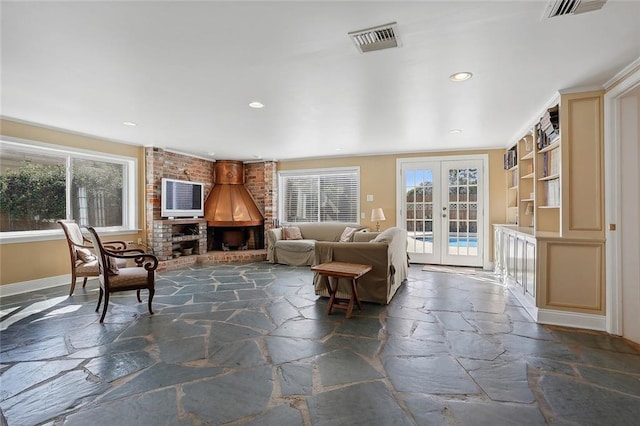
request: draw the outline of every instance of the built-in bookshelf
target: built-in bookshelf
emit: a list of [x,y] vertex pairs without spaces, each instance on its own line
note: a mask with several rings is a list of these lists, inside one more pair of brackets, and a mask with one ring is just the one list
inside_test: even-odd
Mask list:
[[536,147],[537,151],[536,158],[537,166],[536,175],[537,179],[536,192],[536,230],[550,232],[560,232],[561,176],[560,169],[561,137],[559,105],[555,105],[544,112],[535,127]]
[[518,200],[519,194],[518,189],[519,173],[519,169],[517,164],[508,169],[507,196],[507,207],[508,223],[514,224],[518,224]]
[[519,166],[520,170],[519,185],[519,222],[520,226],[527,226],[532,227],[534,223],[535,201],[535,175],[534,160],[535,156],[534,135],[530,133],[521,138],[518,143]]
[[585,92],[562,92],[536,117],[529,130],[514,144],[505,151],[506,212],[507,224],[496,224],[494,237],[496,270],[517,296],[537,321],[555,323],[559,317],[553,311],[570,312],[568,318],[589,321],[604,314],[604,247],[605,239],[603,161],[603,90]]

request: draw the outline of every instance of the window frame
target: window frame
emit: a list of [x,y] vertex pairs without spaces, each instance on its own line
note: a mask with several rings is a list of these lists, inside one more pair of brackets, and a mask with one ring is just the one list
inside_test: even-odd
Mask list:
[[[285,203],[284,182],[283,177],[299,177],[319,175],[329,175],[350,172],[355,172],[357,181],[356,190],[356,221],[352,223],[360,223],[361,217],[360,198],[361,191],[360,166],[346,166],[344,167],[317,168],[309,169],[283,170],[278,172],[278,220],[279,224],[290,224],[295,225],[296,222],[289,222],[285,220]],[[324,222],[313,222],[316,223],[326,223]]]
[[[36,141],[10,137],[2,135],[0,139],[0,144],[12,146],[25,151],[41,154],[45,151],[53,156],[64,157],[66,168],[66,215],[69,220],[71,212],[71,186],[69,169],[72,158],[115,163],[123,165],[123,226],[102,227],[96,228],[100,233],[112,235],[138,233],[138,158],[115,154]],[[0,232],[0,245],[5,244],[55,240],[64,238],[63,230],[59,229]]]

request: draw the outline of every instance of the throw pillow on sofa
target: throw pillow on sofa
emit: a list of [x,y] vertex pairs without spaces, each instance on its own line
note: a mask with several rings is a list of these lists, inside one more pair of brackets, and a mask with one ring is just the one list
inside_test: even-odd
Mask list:
[[360,228],[346,227],[343,232],[339,240],[341,242],[352,242],[354,233]]
[[286,240],[299,240],[303,239],[302,235],[299,227],[283,227],[282,231],[283,239]]

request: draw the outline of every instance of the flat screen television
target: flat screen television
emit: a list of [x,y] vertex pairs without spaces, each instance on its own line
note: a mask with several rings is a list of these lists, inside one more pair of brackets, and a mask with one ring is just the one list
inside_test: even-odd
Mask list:
[[199,182],[186,181],[166,178],[162,178],[161,193],[161,216],[169,218],[186,217],[200,217],[204,215],[204,184]]

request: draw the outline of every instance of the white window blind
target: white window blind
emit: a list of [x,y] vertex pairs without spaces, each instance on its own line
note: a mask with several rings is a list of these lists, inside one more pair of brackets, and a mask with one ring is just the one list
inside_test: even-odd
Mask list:
[[359,169],[355,168],[348,169],[330,169],[284,172],[279,173],[280,210],[279,217],[281,222],[331,222],[335,221],[359,223]]

